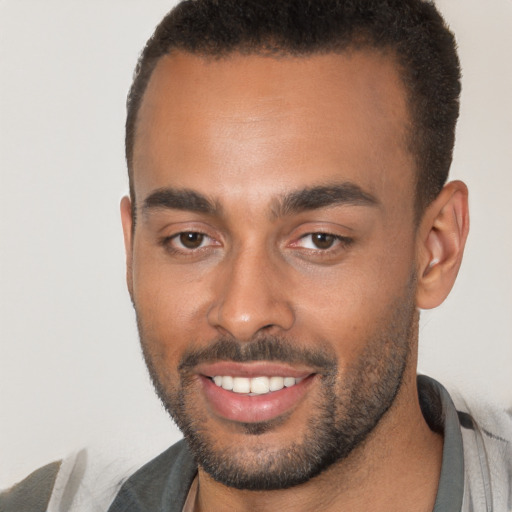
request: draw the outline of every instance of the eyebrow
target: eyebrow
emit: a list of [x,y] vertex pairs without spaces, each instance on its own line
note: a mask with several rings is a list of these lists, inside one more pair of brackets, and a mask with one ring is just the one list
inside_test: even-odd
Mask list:
[[[365,191],[357,185],[349,182],[345,183],[314,186],[290,192],[275,200],[271,210],[271,217],[277,218],[307,211],[341,205],[370,206],[376,206],[380,203],[373,195]],[[160,209],[173,209],[213,215],[220,214],[221,206],[215,201],[200,193],[190,189],[161,188],[154,191],[145,199],[142,208],[143,213]]]
[[366,206],[374,207],[380,204],[377,198],[354,183],[345,182],[338,184],[331,184],[311,187],[299,190],[286,194],[278,200],[276,205],[273,206],[272,211],[273,216],[280,217],[300,213],[305,211],[341,205]]
[[219,212],[220,208],[216,202],[211,200],[202,194],[189,189],[161,188],[151,193],[144,201],[142,208],[143,213],[156,209],[172,209],[188,211],[213,215]]

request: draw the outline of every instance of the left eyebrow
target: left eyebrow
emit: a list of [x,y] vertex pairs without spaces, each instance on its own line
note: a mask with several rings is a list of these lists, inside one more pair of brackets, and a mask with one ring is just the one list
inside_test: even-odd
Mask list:
[[376,197],[365,191],[357,185],[349,182],[338,184],[316,186],[302,189],[288,193],[279,199],[272,209],[272,214],[275,218],[300,213],[306,211],[340,205],[347,205],[377,207],[380,204]]

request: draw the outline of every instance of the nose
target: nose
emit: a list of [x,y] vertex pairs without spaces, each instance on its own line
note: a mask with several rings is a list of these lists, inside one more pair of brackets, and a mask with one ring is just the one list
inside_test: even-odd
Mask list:
[[224,335],[229,335],[241,341],[248,341],[261,331],[266,331],[270,334],[277,334],[282,331],[288,331],[293,325],[295,320],[293,310],[290,303],[286,300],[287,291],[283,274],[276,265],[271,262],[268,257],[260,252],[245,251],[225,264],[223,269],[219,271],[216,281],[216,290],[214,302],[208,312],[208,322]]

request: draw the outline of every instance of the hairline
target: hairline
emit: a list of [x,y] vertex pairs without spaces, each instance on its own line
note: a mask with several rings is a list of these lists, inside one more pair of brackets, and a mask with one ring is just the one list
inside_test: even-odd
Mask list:
[[[229,59],[236,56],[247,57],[254,56],[278,60],[290,58],[306,59],[312,57],[324,55],[343,55],[360,52],[369,52],[387,57],[394,66],[403,88],[407,111],[407,123],[404,128],[405,136],[403,142],[405,150],[410,152],[413,158],[415,186],[414,191],[414,224],[418,225],[424,211],[430,202],[424,204],[421,200],[419,190],[421,167],[418,157],[418,150],[415,146],[415,127],[418,123],[414,114],[414,98],[412,88],[409,82],[410,69],[403,63],[398,48],[390,43],[379,44],[368,37],[354,35],[350,42],[325,45],[315,49],[309,49],[301,51],[283,48],[282,46],[269,47],[262,44],[256,46],[249,43],[245,43],[223,51],[208,51],[204,48],[194,51],[177,45],[172,47],[166,52],[150,61],[150,65],[146,65],[143,84],[136,99],[136,103],[126,124],[131,121],[131,131],[126,133],[127,151],[126,156],[129,178],[133,225],[135,228],[136,212],[136,197],[134,183],[134,157],[135,143],[139,121],[139,115],[148,87],[156,69],[162,59],[171,57],[178,54],[195,56],[211,62]],[[130,94],[138,80],[134,80]]]

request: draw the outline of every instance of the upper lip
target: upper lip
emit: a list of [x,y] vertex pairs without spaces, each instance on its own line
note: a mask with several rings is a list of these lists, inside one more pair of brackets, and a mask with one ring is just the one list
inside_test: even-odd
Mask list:
[[241,363],[229,361],[217,361],[219,362],[199,364],[196,368],[194,372],[207,377],[222,376],[226,375],[251,378],[261,376],[266,376],[270,377],[274,376],[300,378],[304,378],[316,372],[305,367],[293,367],[285,363],[262,361],[257,361],[245,363]]

